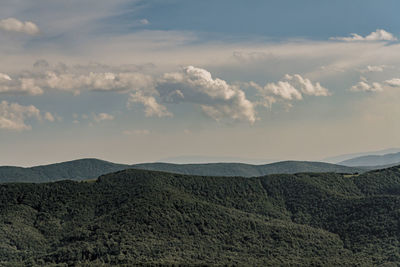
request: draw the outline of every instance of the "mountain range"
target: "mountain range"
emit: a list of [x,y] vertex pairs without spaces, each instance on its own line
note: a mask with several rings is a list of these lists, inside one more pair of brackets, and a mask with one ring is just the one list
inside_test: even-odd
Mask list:
[[350,167],[320,162],[294,161],[285,161],[261,165],[255,165],[240,163],[220,163],[198,164],[182,164],[160,163],[148,163],[129,165],[114,163],[96,159],[82,159],[77,160],[28,168],[6,166],[0,167],[0,183],[11,182],[48,182],[62,180],[81,180],[94,179],[101,175],[130,168],[169,172],[190,175],[213,176],[235,176],[250,177],[261,176],[269,174],[285,173],[290,174],[302,172],[325,172],[348,173],[360,173],[368,170],[364,168]]

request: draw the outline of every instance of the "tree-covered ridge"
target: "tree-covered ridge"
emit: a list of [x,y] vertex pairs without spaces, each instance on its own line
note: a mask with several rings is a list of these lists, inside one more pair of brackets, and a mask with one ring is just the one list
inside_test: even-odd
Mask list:
[[10,266],[43,265],[80,265],[98,266],[105,265],[164,264],[247,265],[270,266],[290,265],[315,266],[366,266],[392,263],[400,264],[400,171],[398,166],[384,170],[370,172],[359,175],[346,175],[331,173],[310,173],[273,175],[255,178],[193,176],[132,169],[101,176],[97,181],[83,182],[66,181],[43,184],[0,184],[0,265]]
[[80,159],[71,161],[28,168],[14,167],[8,166],[0,167],[0,183],[17,182],[50,182],[62,180],[81,180],[94,179],[101,175],[130,168],[169,172],[192,175],[215,176],[234,176],[251,177],[277,173],[319,172],[327,172],[348,173],[363,172],[364,169],[343,166],[320,162],[292,161],[286,161],[262,165],[255,165],[239,163],[220,163],[198,164],[181,164],[159,163],[149,163],[130,165],[113,163],[96,159]]

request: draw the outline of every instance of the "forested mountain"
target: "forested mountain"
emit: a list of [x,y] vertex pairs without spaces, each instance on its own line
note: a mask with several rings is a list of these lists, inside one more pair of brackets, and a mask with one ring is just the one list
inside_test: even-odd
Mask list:
[[138,164],[131,166],[134,168],[169,172],[192,175],[215,176],[235,176],[250,177],[261,176],[271,174],[291,174],[303,172],[325,172],[348,173],[364,172],[364,169],[344,166],[321,162],[297,161],[283,161],[274,163],[262,165],[255,165],[239,163],[219,163],[197,164],[180,164],[158,163],[152,163]]
[[374,265],[397,266],[400,262],[400,167],[393,167],[388,169],[368,172],[360,175],[320,173],[282,174],[254,178],[193,176],[133,169],[121,171],[99,177],[96,181],[64,181],[53,183],[29,184],[0,184],[0,266],[85,266],[181,264],[197,265],[318,266],[370,266]]
[[363,172],[363,169],[343,166],[319,162],[293,161],[286,161],[263,165],[254,165],[238,163],[221,163],[199,164],[181,164],[159,163],[150,163],[131,165],[117,164],[96,159],[82,159],[78,160],[29,168],[13,167],[6,166],[0,168],[0,183],[11,182],[48,182],[62,180],[83,180],[96,178],[101,175],[130,168],[164,171],[176,173],[194,175],[227,176],[234,176],[251,177],[277,173],[319,172],[329,172],[348,173]]
[[59,163],[28,168],[8,166],[0,167],[0,182],[47,182],[70,179],[71,180],[81,180],[97,178],[100,175],[130,168],[130,165],[117,164],[96,159],[82,159]]
[[400,163],[400,152],[396,153],[392,153],[383,155],[370,155],[358,157],[343,161],[339,163],[339,164],[347,166],[368,166],[387,165],[396,164]]

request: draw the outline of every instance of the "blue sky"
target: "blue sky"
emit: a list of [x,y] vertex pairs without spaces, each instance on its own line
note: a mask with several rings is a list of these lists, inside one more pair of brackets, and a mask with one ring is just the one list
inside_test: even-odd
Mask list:
[[400,22],[396,13],[400,6],[399,1],[324,1],[320,0],[240,1],[176,1],[90,0],[52,1],[4,0],[0,5],[0,147],[0,165],[34,165],[86,157],[94,157],[124,163],[145,162],[174,157],[195,156],[232,159],[283,160],[287,159],[318,160],[332,155],[400,147],[398,118],[400,110],[397,104],[400,99]]
[[240,37],[256,36],[270,38],[292,38],[303,37],[324,40],[334,35],[345,35],[351,32],[366,34],[370,33],[371,29],[382,28],[397,33],[400,20],[396,14],[400,5],[399,1],[345,0],[334,1],[316,0],[279,0],[233,1],[226,0],[208,1],[153,1],[155,4],[145,4],[141,12],[130,12],[115,19],[127,22],[134,16],[141,16],[149,19],[152,23],[151,29],[195,31],[220,34],[227,36]]

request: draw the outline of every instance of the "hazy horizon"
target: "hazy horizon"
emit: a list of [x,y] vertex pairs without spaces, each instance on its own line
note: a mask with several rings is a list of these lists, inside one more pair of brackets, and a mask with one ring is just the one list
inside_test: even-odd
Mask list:
[[400,52],[400,17],[395,13],[400,7],[400,2],[392,0],[319,1],[315,0],[231,1],[189,1],[175,0],[161,1],[117,0],[25,1],[3,0],[0,11],[0,130],[0,165],[31,166],[90,157],[121,163],[151,162],[188,156],[251,160],[306,160],[317,161],[334,156],[400,147],[400,106]]
[[9,166],[22,167],[26,168],[59,163],[72,161],[86,159],[95,159],[102,160],[118,164],[125,164],[129,165],[147,163],[157,163],[155,162],[178,164],[196,164],[219,163],[241,163],[255,165],[262,165],[286,161],[299,161],[322,162],[334,164],[340,164],[341,161],[356,158],[363,156],[371,156],[391,154],[400,152],[400,148],[390,148],[386,149],[373,151],[367,151],[356,153],[342,154],[320,159],[304,159],[300,158],[296,159],[291,158],[275,159],[260,159],[252,158],[215,156],[193,155],[183,155],[174,157],[160,158],[156,160],[131,162],[127,161],[115,161],[108,159],[92,156],[73,158],[49,161],[44,161],[28,164],[6,164],[0,165],[0,167],[5,166]]

